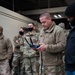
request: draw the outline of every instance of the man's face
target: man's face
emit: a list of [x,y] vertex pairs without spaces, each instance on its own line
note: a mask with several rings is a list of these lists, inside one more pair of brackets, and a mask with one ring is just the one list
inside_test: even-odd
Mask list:
[[24,35],[24,30],[21,28],[20,27],[19,33],[21,36]]
[[28,31],[31,31],[29,32],[33,31],[34,28],[35,30],[35,26],[31,23],[29,24],[28,25]]
[[21,27],[20,30],[19,31],[25,32],[24,31]]
[[33,24],[28,24],[29,29],[30,28],[33,28],[34,27]]
[[40,17],[39,19],[41,23],[44,28],[45,29],[49,28],[52,24],[52,22],[51,18],[46,18],[46,16],[42,16],[44,17]]
[[72,22],[74,18],[73,17],[69,17],[66,19],[70,22]]

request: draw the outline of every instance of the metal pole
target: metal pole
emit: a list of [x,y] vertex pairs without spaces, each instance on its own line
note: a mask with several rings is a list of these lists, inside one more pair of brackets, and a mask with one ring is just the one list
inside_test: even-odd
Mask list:
[[50,0],[48,0],[48,8],[50,8]]
[[42,55],[42,51],[40,55],[41,59],[41,66],[40,64],[41,71],[41,75],[42,75],[42,70],[43,62]]
[[13,1],[13,12],[14,10],[14,0]]

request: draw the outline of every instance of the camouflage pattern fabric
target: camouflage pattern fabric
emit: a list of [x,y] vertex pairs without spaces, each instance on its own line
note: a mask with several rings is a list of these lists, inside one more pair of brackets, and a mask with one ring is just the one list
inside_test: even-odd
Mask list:
[[[12,69],[12,75],[16,75],[18,68],[20,66],[20,74],[19,75],[32,75],[33,72],[33,75],[36,75],[36,63],[40,64],[38,63],[38,55],[36,55],[37,51],[33,50],[32,48],[31,49],[27,42],[25,41],[25,37],[27,38],[28,41],[29,41],[30,44],[30,39],[29,39],[29,36],[26,37],[26,36],[25,37],[23,36],[23,37],[17,38],[15,39],[15,41],[14,42],[16,41],[16,39],[17,39],[17,41],[19,40],[19,42],[18,43],[15,43],[15,46],[20,45],[20,49],[18,49],[17,51],[15,51],[15,53],[14,53],[13,62],[12,61],[13,69]],[[34,44],[36,44],[36,43],[38,41],[36,35],[33,34],[31,37],[32,37],[32,40],[33,40]],[[19,63],[20,60],[20,65],[17,64]],[[21,50],[18,52],[18,50]],[[22,54],[21,53],[22,53]],[[20,55],[21,54],[21,55]]]
[[[22,74],[31,75],[36,75],[36,66],[37,62],[36,61],[36,57],[31,57],[33,58],[28,57],[27,58],[23,58],[25,59],[21,62],[22,64],[21,71],[22,69],[21,74],[22,75]],[[23,72],[22,73],[22,71],[23,71]]]
[[8,59],[5,60],[1,61],[0,62],[0,75],[11,75],[10,69],[8,61]]
[[[20,69],[25,71],[23,72],[27,75],[36,75],[37,71],[36,72],[37,68],[36,70],[36,65],[39,64],[38,61],[38,55],[36,53],[38,52],[34,50],[30,47],[26,41],[23,42],[25,42],[25,46],[20,49],[23,51],[22,64],[22,69]],[[36,35],[37,34],[32,33],[34,34],[29,35],[28,33],[25,37],[28,41],[30,43],[31,43],[30,40],[30,36],[33,42],[33,44],[37,45],[38,44],[37,41],[38,41]]]
[[[13,57],[14,56],[13,58],[12,65],[13,66],[12,71],[12,75],[18,75],[19,72],[19,75],[20,75],[20,65],[21,53],[16,53],[18,54],[14,53]],[[18,72],[18,70],[19,70],[19,71]]]
[[64,65],[59,65],[61,66],[44,66],[44,69],[42,71],[42,75],[65,75],[64,72],[65,74],[64,69]]

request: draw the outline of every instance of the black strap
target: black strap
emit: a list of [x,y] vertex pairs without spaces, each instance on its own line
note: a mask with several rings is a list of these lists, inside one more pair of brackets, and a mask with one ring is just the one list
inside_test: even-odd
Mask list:
[[25,37],[25,39],[29,46],[30,46],[30,45],[27,39]]
[[30,41],[33,46],[33,43],[31,38],[30,36]]

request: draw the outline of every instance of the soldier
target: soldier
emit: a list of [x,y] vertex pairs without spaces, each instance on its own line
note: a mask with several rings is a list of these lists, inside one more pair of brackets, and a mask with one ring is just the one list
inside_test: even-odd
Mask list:
[[20,75],[21,72],[19,71],[24,71],[19,69],[21,69],[20,66],[21,68],[20,63],[22,54],[23,54],[21,49],[20,48],[24,46],[24,41],[23,37],[24,33],[23,27],[21,27],[19,31],[19,32],[18,36],[15,36],[13,42],[14,40],[14,51],[12,63],[12,75],[16,75],[19,74]]
[[44,70],[43,74],[44,73],[43,75],[63,75],[63,68],[62,64],[63,66],[62,53],[65,48],[65,46],[66,42],[64,41],[66,41],[64,33],[64,30],[60,27],[55,24],[52,20],[51,15],[48,13],[44,13],[40,15],[39,19],[42,25],[42,28],[40,32],[39,39],[40,43],[40,47],[36,49],[40,51],[38,52],[42,52],[43,62]]
[[3,34],[3,27],[0,26],[0,75],[11,75],[10,71],[9,62],[10,58],[11,59],[13,51],[13,47],[11,42],[8,37],[7,39]]
[[25,44],[24,49],[21,50],[25,50],[23,52],[23,56],[24,60],[23,58],[23,64],[24,66],[23,67],[25,71],[24,73],[27,75],[39,75],[39,69],[38,56],[39,58],[38,52],[32,49],[29,45],[29,44],[38,45],[38,33],[37,33],[34,31],[35,27],[33,23],[28,23],[28,29],[29,27],[28,32],[25,36]]
[[67,37],[69,33],[69,30],[65,29],[65,23],[62,22],[57,25],[64,29],[65,35]]

